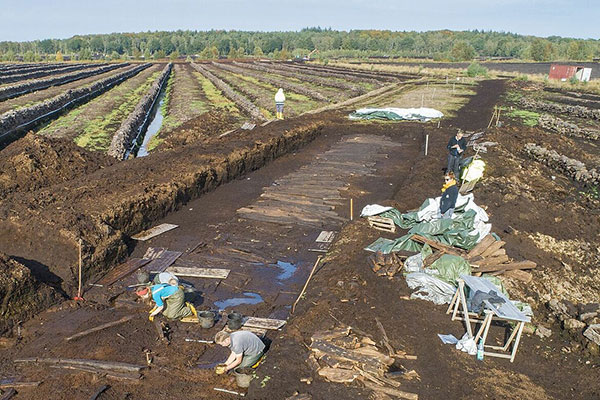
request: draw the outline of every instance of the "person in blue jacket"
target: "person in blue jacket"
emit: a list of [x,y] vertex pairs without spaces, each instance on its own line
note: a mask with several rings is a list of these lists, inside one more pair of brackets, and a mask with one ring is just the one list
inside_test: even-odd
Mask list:
[[445,183],[442,188],[442,193],[440,202],[439,218],[452,218],[458,196],[459,191],[455,177],[454,172],[449,172],[444,176]]
[[185,301],[185,294],[176,277],[172,275],[172,278],[168,277],[168,281],[164,283],[155,284],[150,287],[151,296],[156,305],[150,312],[149,319],[152,322],[155,316],[162,312],[164,316],[170,319],[177,319],[183,322],[197,322],[197,313],[194,306],[190,303]]
[[456,135],[451,138],[450,139],[447,145],[447,148],[449,152],[447,162],[446,174],[451,171],[454,172],[455,177],[460,177],[460,162],[463,154],[467,147],[467,144],[465,138],[463,138],[463,132],[459,129],[456,134]]

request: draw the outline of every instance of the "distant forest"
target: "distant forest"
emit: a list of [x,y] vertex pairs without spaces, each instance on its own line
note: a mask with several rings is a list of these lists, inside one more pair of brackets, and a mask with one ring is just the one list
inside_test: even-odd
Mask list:
[[174,59],[190,56],[208,59],[215,58],[240,58],[248,56],[267,57],[282,59],[306,56],[312,52],[312,58],[324,59],[342,57],[388,57],[427,58],[435,60],[464,61],[479,57],[492,58],[512,58],[537,61],[564,60],[590,60],[600,57],[600,40],[581,40],[555,36],[544,38],[507,33],[484,31],[457,31],[401,32],[374,30],[339,31],[319,28],[307,28],[297,32],[257,32],[213,30],[209,31],[144,32],[140,33],[119,33],[96,35],[78,35],[68,39],[49,39],[24,42],[0,42],[0,58],[4,61],[30,61],[70,59],[75,60],[108,59]]

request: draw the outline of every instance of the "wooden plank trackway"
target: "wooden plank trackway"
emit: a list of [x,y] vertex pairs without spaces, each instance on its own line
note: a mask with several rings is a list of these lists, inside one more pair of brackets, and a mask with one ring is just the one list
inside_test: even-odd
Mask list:
[[275,181],[273,185],[265,188],[260,199],[251,205],[238,209],[238,214],[243,218],[286,225],[297,224],[316,228],[339,226],[346,220],[336,213],[335,209],[345,202],[339,192],[348,188],[350,178],[358,176],[372,176],[376,169],[375,165],[377,160],[387,155],[383,153],[401,145],[384,136],[372,135],[357,135],[346,138],[334,145],[330,150],[319,156],[311,163]]

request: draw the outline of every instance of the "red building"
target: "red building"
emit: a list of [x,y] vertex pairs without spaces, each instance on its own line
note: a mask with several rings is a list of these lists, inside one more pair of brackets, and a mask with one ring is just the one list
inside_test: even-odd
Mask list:
[[565,65],[555,64],[551,64],[549,75],[549,79],[555,79],[565,81],[575,76],[579,81],[589,81],[591,74],[591,68],[587,68],[583,66]]

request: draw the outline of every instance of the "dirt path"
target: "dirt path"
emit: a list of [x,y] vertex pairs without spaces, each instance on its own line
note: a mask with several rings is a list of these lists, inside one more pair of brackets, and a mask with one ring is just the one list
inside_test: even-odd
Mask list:
[[58,95],[68,90],[87,85],[93,82],[113,75],[121,72],[126,68],[131,68],[129,67],[124,67],[106,72],[83,79],[77,80],[63,85],[55,86],[42,90],[37,91],[11,99],[0,102],[0,114],[18,108],[31,105],[44,100]]

